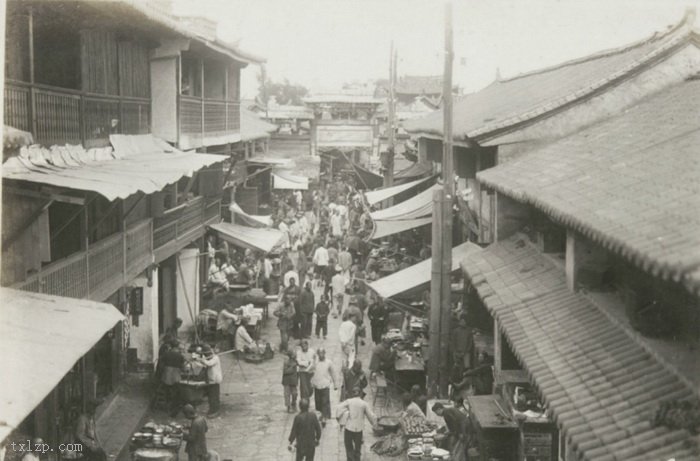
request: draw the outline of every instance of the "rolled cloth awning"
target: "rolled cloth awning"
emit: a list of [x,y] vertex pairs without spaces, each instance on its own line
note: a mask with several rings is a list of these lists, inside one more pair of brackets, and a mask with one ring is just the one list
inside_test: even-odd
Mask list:
[[273,182],[273,186],[275,189],[308,190],[308,178],[303,176],[295,175],[283,170],[277,169],[273,169],[272,174]]
[[252,227],[270,227],[272,224],[272,216],[254,215],[247,214],[237,203],[233,202],[229,205],[229,209],[234,215],[237,221],[242,221],[237,223],[240,224]]
[[433,191],[437,190],[443,186],[437,184],[411,198],[394,206],[373,212],[369,215],[374,221],[381,220],[402,220],[415,219],[432,215],[432,203]]
[[371,205],[381,202],[397,195],[413,187],[424,183],[433,178],[424,178],[398,185],[365,192],[365,197],[368,203]]
[[192,176],[194,172],[218,162],[224,161],[227,157],[210,154],[186,153],[178,150],[152,135],[110,135],[111,147],[97,148],[86,150],[81,146],[53,146],[49,149],[36,146],[22,148],[19,155],[9,158],[2,166],[2,178],[26,181],[78,190],[96,192],[111,201],[119,198],[124,199],[138,192],[149,194],[162,190],[165,186],[176,182],[184,176]]
[[432,216],[426,217],[416,219],[402,220],[379,220],[374,222],[375,227],[370,240],[375,240],[384,237],[402,232],[423,226],[431,224],[432,220]]
[[124,317],[112,304],[33,293],[0,287],[0,349],[0,368],[4,376],[0,398],[0,442],[6,438],[45,398],[74,366],[100,339],[109,330]]
[[416,177],[420,177],[425,175],[429,175],[432,171],[432,169],[430,165],[426,163],[416,163],[411,166],[405,169],[394,174],[394,179],[411,179]]
[[[389,298],[394,296],[420,287],[430,282],[431,278],[432,258],[430,258],[405,269],[394,273],[388,276],[370,283],[368,286],[383,298]],[[461,261],[469,254],[475,251],[482,251],[479,246],[470,242],[466,242],[457,246],[452,249],[452,261],[451,270],[455,271],[459,269]]]
[[273,249],[280,244],[284,237],[284,233],[276,229],[264,228],[258,228],[223,222],[208,226],[218,232],[223,239],[235,245],[254,250],[259,250],[268,253]]

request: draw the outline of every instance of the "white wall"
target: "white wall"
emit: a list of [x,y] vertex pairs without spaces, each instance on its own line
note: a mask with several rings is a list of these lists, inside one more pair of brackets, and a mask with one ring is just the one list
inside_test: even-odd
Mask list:
[[170,57],[152,60],[150,68],[151,79],[152,113],[151,117],[152,121],[152,131],[154,135],[172,143],[177,141],[177,106],[178,84],[177,78],[178,74],[177,68],[178,62],[176,57]]
[[157,356],[159,334],[158,333],[158,275],[156,269],[153,273],[153,282],[151,287],[148,287],[148,279],[145,277],[138,277],[131,282],[130,286],[143,288],[143,313],[139,318],[139,325],[135,327],[132,321],[130,336],[130,347],[136,347],[139,363],[154,363]]
[[[198,314],[199,310],[199,249],[184,249],[176,255],[176,260],[179,259],[179,264],[176,263],[176,294],[177,316],[183,320],[182,332],[190,332],[194,327],[194,320]],[[189,298],[189,308],[187,300]]]

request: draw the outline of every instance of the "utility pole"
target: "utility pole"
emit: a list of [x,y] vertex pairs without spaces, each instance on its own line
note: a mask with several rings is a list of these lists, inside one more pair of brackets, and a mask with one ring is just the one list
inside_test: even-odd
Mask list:
[[452,263],[452,242],[453,167],[452,92],[453,38],[452,23],[452,4],[448,1],[445,6],[445,57],[443,81],[443,146],[442,169],[442,189],[433,193],[432,262],[430,328],[430,353],[428,367],[428,389],[431,396],[446,397],[449,379],[448,364],[448,354],[451,312],[451,288],[450,279]]
[[395,113],[396,109],[395,91],[396,69],[396,51],[392,40],[390,48],[389,77],[388,119],[387,126],[388,139],[387,156],[387,161],[384,166],[385,167],[384,176],[384,187],[393,186],[394,174],[395,138],[395,131],[396,117]]

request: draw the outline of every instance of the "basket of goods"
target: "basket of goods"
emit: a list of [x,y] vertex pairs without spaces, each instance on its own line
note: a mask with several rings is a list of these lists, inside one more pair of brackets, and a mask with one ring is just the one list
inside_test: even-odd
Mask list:
[[383,429],[388,432],[392,432],[397,430],[400,426],[400,418],[393,416],[382,416],[377,421],[378,425]]
[[426,433],[430,432],[436,427],[434,423],[429,422],[422,418],[418,417],[405,416],[401,420],[401,426],[403,431],[406,436],[413,437],[422,437]]

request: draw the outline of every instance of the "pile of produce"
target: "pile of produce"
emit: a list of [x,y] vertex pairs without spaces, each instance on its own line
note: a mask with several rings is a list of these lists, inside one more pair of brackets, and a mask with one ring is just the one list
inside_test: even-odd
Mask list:
[[674,400],[660,403],[655,412],[652,422],[653,427],[665,426],[671,429],[686,429],[693,435],[700,433],[700,401],[691,402],[686,400]]
[[407,443],[404,438],[399,434],[391,434],[380,439],[371,446],[371,450],[378,455],[397,456],[403,453],[407,447]]
[[438,426],[433,423],[429,422],[422,418],[416,417],[404,416],[401,420],[401,426],[403,431],[406,436],[421,436],[425,433],[431,432],[433,430]]

